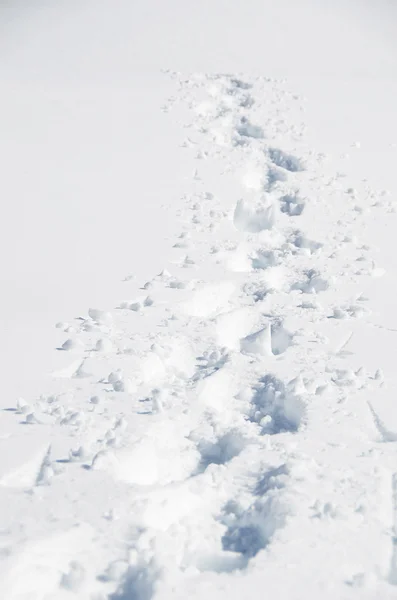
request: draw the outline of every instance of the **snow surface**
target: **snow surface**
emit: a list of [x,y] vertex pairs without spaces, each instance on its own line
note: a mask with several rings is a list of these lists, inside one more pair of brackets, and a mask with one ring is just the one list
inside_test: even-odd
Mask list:
[[25,2],[2,2],[0,9],[1,200],[2,204],[0,313],[2,384],[0,423],[0,597],[9,600],[138,600],[193,599],[368,600],[397,598],[397,435],[395,345],[396,341],[397,205],[397,8],[394,2],[287,0],[128,2]]

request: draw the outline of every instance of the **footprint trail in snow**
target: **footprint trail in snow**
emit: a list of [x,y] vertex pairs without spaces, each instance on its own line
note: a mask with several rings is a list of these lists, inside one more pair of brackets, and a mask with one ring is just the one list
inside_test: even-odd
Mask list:
[[[364,223],[374,199],[349,188],[337,173],[330,177],[326,157],[306,146],[299,99],[279,80],[228,75],[195,75],[188,77],[168,72],[177,88],[164,118],[173,118],[178,104],[188,109],[183,146],[198,164],[186,188],[178,238],[172,241],[172,259],[160,273],[143,283],[126,276],[126,296],[111,310],[90,309],[71,324],[57,324],[66,337],[58,350],[71,357],[66,367],[52,374],[47,393],[39,398],[18,400],[14,417],[30,428],[30,447],[15,461],[0,463],[0,482],[10,500],[9,516],[16,519],[2,541],[5,597],[41,599],[52,597],[104,600],[200,598],[211,593],[217,599],[242,596],[249,576],[253,596],[301,598],[301,591],[319,593],[323,599],[392,597],[395,592],[395,474],[377,468],[379,448],[397,440],[385,430],[370,401],[384,383],[381,372],[367,373],[348,351],[357,320],[371,316],[362,289],[369,278],[381,274],[364,242],[355,240],[356,223]],[[45,535],[39,524],[48,518],[53,524],[51,534]]]

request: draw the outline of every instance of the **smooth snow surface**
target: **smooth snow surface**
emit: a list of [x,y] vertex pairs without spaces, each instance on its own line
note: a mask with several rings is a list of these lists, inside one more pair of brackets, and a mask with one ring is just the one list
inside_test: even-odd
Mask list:
[[397,8],[393,2],[291,0],[106,2],[102,0],[28,2],[21,0],[0,6],[1,199],[2,203],[0,312],[2,383],[0,422],[0,598],[7,600],[241,600],[385,600],[397,598],[397,432],[395,351],[397,326],[397,182]]

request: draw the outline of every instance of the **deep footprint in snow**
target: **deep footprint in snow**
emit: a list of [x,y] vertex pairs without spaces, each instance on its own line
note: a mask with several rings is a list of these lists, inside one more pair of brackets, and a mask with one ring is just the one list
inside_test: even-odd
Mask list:
[[223,434],[218,439],[212,440],[202,439],[197,443],[197,448],[201,456],[200,466],[199,464],[198,472],[204,471],[210,464],[222,465],[226,464],[241,453],[247,444],[247,441],[237,429],[235,430],[231,430]]
[[236,90],[242,90],[246,91],[247,90],[252,89],[253,85],[240,79],[234,77],[230,79],[231,90],[235,93]]
[[277,165],[273,165],[268,168],[266,175],[264,190],[270,192],[277,187],[279,183],[287,182],[288,176],[285,170],[276,166]]
[[303,383],[299,379],[293,380],[286,386],[283,382],[273,375],[268,374],[250,389],[243,391],[240,395],[240,399],[246,403],[248,399],[248,419],[260,425],[262,434],[269,434],[273,435],[281,433],[298,431],[305,414],[305,402],[301,394],[304,389]]
[[273,267],[279,264],[280,260],[276,252],[272,250],[259,249],[261,250],[256,251],[255,256],[251,257],[252,268],[261,270],[262,269],[268,269],[269,267]]
[[248,139],[264,139],[264,131],[260,126],[252,124],[246,117],[241,117],[240,121],[236,128],[238,135],[245,141]]
[[301,281],[294,284],[291,289],[294,290],[299,290],[303,293],[311,294],[315,294],[320,292],[325,291],[329,288],[329,284],[327,280],[320,276],[320,275],[315,269],[311,269],[304,272],[304,279]]
[[230,85],[227,91],[228,94],[235,97],[237,101],[238,106],[242,108],[250,108],[254,105],[255,101],[254,97],[248,92],[253,86],[248,83],[238,79],[230,79]]
[[109,600],[127,600],[131,599],[142,600],[150,600],[153,596],[155,592],[155,585],[159,575],[153,560],[148,565],[145,560],[138,557],[136,561],[128,567],[127,571],[123,574],[121,584],[114,594],[109,595]]
[[245,559],[246,563],[255,556],[270,543],[274,533],[284,525],[287,513],[282,497],[283,489],[286,485],[288,477],[288,473],[285,464],[278,468],[272,469],[265,473],[258,483],[253,501],[248,509],[233,501],[229,502],[224,508],[224,513],[221,520],[228,528],[222,539],[223,550],[238,553]]
[[303,213],[305,206],[305,201],[300,197],[298,192],[293,192],[295,193],[286,194],[280,197],[279,201],[280,203],[280,210],[284,213],[291,217],[299,216]]
[[323,246],[321,243],[313,241],[309,239],[300,231],[296,230],[288,237],[288,243],[293,247],[293,253],[299,252],[311,255],[315,253],[320,250]]
[[[220,552],[215,551],[205,556],[198,557],[197,566],[201,571],[212,571],[218,573],[228,573],[245,569],[248,567],[250,560],[271,543],[275,533],[284,526],[289,513],[286,495],[289,473],[287,466],[283,464],[277,467],[268,468],[258,479],[251,492],[250,501],[240,502],[238,498],[234,498],[225,503],[217,521],[225,528],[220,540],[221,548]],[[216,530],[216,522],[213,529]]]
[[304,170],[304,166],[301,160],[297,157],[291,154],[289,154],[280,149],[274,148],[268,148],[268,155],[273,164],[277,166],[290,172],[299,172]]

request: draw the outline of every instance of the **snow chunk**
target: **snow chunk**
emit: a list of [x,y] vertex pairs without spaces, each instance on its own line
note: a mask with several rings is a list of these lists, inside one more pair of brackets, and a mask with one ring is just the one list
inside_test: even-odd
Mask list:
[[93,308],[89,308],[88,313],[89,317],[99,325],[104,325],[109,326],[111,325],[113,320],[111,314],[102,310],[97,309]]
[[273,356],[272,346],[271,341],[271,325],[269,324],[264,328],[248,336],[241,341],[241,348],[242,352],[250,354],[258,354],[262,356]]
[[69,338],[62,344],[61,349],[65,351],[80,351],[84,350],[84,344],[81,340]]
[[50,448],[49,443],[40,438],[41,436],[32,435],[32,436],[25,435],[23,438],[19,436],[14,436],[0,441],[0,485],[15,488],[28,488],[34,486],[40,476],[41,471],[48,458]]

